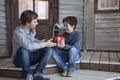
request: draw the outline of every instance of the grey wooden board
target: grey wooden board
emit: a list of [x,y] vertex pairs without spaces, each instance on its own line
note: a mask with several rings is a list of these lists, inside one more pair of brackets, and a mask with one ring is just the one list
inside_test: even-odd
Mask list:
[[100,52],[94,52],[94,54],[90,62],[90,69],[93,70],[99,70],[99,65],[101,54]]
[[107,52],[102,52],[101,58],[100,61],[100,70],[105,71],[109,71],[109,53]]
[[120,63],[116,52],[110,52],[110,64],[115,64],[120,65]]
[[113,52],[110,52],[110,71],[119,72],[120,70],[120,63],[118,58],[117,53]]
[[81,61],[81,63],[80,68],[83,69],[90,69],[90,61],[93,54],[93,52],[87,52]]
[[87,52],[87,53],[81,61],[81,62],[88,63],[89,63],[93,54],[93,52]]
[[120,52],[117,53],[117,55],[120,63]]
[[90,62],[91,63],[99,63],[101,55],[101,52],[94,52],[94,54]]

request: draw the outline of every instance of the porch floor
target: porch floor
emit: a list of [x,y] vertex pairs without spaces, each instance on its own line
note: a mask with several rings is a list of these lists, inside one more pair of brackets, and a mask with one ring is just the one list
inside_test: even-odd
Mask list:
[[[120,73],[110,72],[97,71],[89,70],[76,70],[74,73],[73,77],[63,77],[59,76],[59,73],[55,74],[48,74],[43,76],[46,77],[51,78],[51,80],[106,80],[109,78],[113,78],[120,77]],[[0,77],[0,80],[23,80],[25,79],[12,78]],[[117,80],[115,79],[109,79],[110,80]],[[118,80],[120,80],[120,79],[117,79]]]

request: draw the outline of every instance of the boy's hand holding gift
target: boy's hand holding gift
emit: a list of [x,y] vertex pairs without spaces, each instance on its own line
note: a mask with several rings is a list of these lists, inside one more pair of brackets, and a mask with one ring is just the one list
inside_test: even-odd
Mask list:
[[57,34],[59,33],[55,34],[55,36],[53,38],[52,42],[57,43],[57,46],[61,48],[65,47],[65,37],[61,34]]
[[52,39],[49,40],[44,43],[46,43],[46,47],[53,47],[57,46],[57,44],[52,42]]

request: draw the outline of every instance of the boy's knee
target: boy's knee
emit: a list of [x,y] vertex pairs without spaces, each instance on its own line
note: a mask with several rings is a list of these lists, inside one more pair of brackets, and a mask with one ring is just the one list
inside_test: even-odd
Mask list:
[[19,50],[19,54],[24,57],[28,56],[29,52],[27,49],[20,47],[22,48],[17,49]]
[[18,50],[22,52],[24,52],[28,51],[28,50],[22,47],[21,46]]
[[75,52],[73,51],[79,51],[74,47],[70,48],[70,52],[71,51]]
[[48,54],[52,55],[53,53],[53,49],[51,48],[47,48],[46,51]]

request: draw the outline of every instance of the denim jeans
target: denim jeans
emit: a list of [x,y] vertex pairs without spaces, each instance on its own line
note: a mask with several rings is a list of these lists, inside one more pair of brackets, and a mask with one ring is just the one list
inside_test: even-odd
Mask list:
[[[54,48],[53,51],[53,58],[56,60],[57,64],[60,68],[65,69],[75,70],[75,65],[76,67],[75,63],[78,59],[79,61],[80,55],[81,57],[80,51],[79,51],[74,47],[73,47],[69,50],[65,50],[57,48]],[[68,64],[66,64],[67,61]]]
[[30,51],[24,48],[19,48],[16,54],[15,61],[14,59],[14,63],[17,67],[21,67],[25,76],[29,75],[27,74],[32,74],[32,70],[31,70],[30,66],[35,64],[38,63],[38,64],[35,70],[35,73],[42,73],[43,71],[43,70],[47,64],[49,60],[52,55],[52,49],[50,48],[42,48],[38,50],[34,51]]

